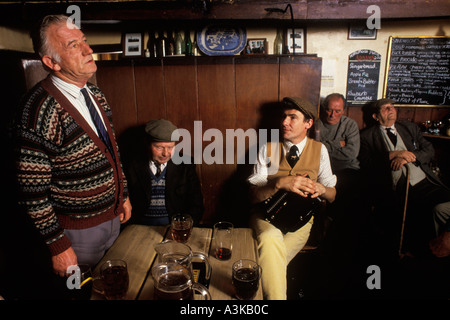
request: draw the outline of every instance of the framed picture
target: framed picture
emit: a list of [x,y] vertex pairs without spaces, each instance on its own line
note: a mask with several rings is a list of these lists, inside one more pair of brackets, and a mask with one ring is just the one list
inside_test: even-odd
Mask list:
[[[291,54],[296,53],[294,54],[301,53],[306,53],[306,33],[304,28],[287,28],[286,33],[286,38],[285,36],[286,41],[287,53]],[[295,47],[295,52],[294,50]]]
[[372,29],[368,29],[366,25],[361,25],[359,26],[349,26],[348,36],[348,40],[375,40],[377,35],[377,30],[376,28]]
[[261,38],[257,39],[249,39],[247,40],[247,44],[243,51],[243,54],[249,55],[256,54],[267,54],[268,52],[268,47],[266,38]]
[[123,56],[128,57],[139,57],[143,56],[143,34],[141,33],[125,33],[122,38],[123,54]]

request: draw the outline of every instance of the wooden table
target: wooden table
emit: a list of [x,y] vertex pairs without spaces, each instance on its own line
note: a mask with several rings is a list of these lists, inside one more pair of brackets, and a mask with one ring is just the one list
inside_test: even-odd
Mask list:
[[[169,237],[168,227],[162,226],[129,225],[123,230],[114,244],[109,250],[94,270],[94,275],[99,275],[100,266],[106,261],[113,259],[121,259],[127,262],[130,282],[126,300],[153,300],[153,280],[150,270],[156,259],[157,254],[153,246]],[[213,234],[212,228],[199,228],[195,227],[187,244],[194,251],[201,252],[207,255],[212,268],[209,290],[213,300],[226,300],[235,299],[231,278],[232,263],[240,259],[250,259],[258,262],[257,243],[250,228],[234,228],[233,233],[233,247],[231,260],[221,261],[215,258],[214,250],[211,246]],[[262,300],[263,296],[260,284],[255,300]],[[101,295],[94,292],[91,299],[104,299]]]

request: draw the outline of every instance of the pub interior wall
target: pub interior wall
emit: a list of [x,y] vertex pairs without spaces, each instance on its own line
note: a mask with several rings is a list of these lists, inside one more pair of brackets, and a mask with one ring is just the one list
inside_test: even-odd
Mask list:
[[[348,57],[352,52],[363,49],[369,49],[377,52],[382,56],[380,71],[378,94],[378,98],[382,97],[383,86],[384,82],[387,51],[390,36],[450,36],[450,20],[438,19],[418,20],[381,21],[381,27],[377,32],[376,40],[348,40],[348,34],[349,22],[338,21],[311,22],[306,25],[306,45],[307,53],[315,54],[323,58],[322,75],[324,76],[321,87],[321,97],[333,92],[345,94],[347,77]],[[23,30],[9,28],[0,26],[0,49],[33,52],[31,41],[27,33]],[[86,33],[90,45],[109,44],[121,43],[121,33],[104,31],[98,32],[89,29]],[[247,38],[266,38],[269,46],[269,54],[273,54],[273,45],[277,30],[269,27],[259,28],[247,28]],[[145,32],[144,44],[148,38],[148,32]]]

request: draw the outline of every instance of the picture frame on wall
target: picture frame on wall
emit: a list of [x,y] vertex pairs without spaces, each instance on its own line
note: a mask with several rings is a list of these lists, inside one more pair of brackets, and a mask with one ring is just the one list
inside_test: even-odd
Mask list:
[[267,39],[265,38],[256,38],[252,39],[247,39],[247,43],[243,51],[243,54],[247,55],[268,54],[268,46]]
[[348,36],[348,40],[376,40],[377,34],[377,30],[376,28],[370,29],[365,25],[352,25],[354,26],[349,26]]
[[143,55],[143,33],[135,32],[137,33],[124,33],[122,37],[123,56],[126,57],[142,57]]
[[[306,30],[303,28],[287,28],[286,33],[285,39],[286,49],[288,54],[302,54],[306,53]],[[295,47],[295,52],[294,49],[294,45]]]

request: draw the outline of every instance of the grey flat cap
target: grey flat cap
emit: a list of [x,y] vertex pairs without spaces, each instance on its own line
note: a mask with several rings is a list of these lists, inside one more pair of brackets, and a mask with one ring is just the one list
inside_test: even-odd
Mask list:
[[180,136],[177,127],[171,122],[167,120],[163,119],[157,120],[152,120],[147,123],[145,127],[146,133],[150,135],[153,141],[160,142],[174,142],[179,140]]

